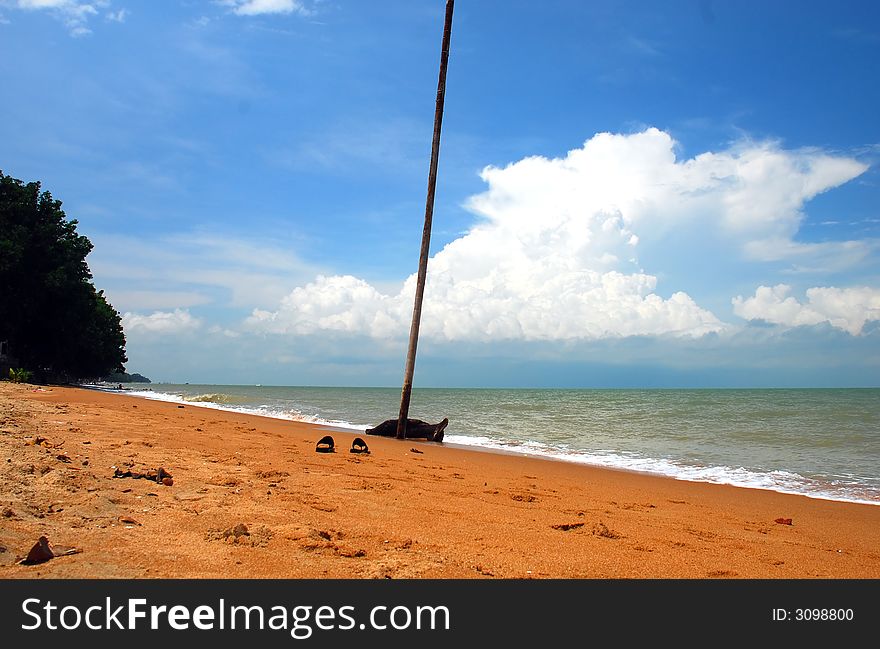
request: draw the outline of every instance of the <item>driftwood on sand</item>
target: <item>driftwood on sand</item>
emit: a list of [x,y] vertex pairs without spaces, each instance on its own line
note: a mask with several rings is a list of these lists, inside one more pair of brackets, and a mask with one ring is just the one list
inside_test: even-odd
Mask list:
[[[437,442],[442,442],[444,436],[444,432],[449,423],[447,418],[436,424],[431,424],[418,419],[407,418],[406,438],[411,439],[424,439]],[[385,421],[373,428],[366,429],[366,434],[388,437],[396,437],[398,419],[390,419]]]

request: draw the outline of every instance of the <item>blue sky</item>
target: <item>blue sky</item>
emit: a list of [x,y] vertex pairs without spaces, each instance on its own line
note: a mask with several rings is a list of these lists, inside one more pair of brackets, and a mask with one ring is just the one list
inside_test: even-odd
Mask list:
[[[709,386],[880,385],[880,83],[880,9],[870,2],[678,2],[459,0],[455,12],[429,274],[415,386]],[[96,281],[125,319],[130,370],[168,381],[318,385],[397,385],[401,382],[422,224],[444,4],[441,0],[356,1],[352,0],[0,0],[0,75],[4,117],[0,122],[0,170],[23,180],[41,180],[96,246],[88,260]]]

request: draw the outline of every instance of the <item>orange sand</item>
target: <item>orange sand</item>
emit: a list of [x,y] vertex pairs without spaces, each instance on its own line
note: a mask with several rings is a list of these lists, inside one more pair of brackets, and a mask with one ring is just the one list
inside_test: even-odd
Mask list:
[[[589,467],[557,461],[459,449],[431,443],[366,437],[372,453],[364,457],[348,453],[354,434],[332,431],[338,446],[335,454],[315,454],[315,442],[328,431],[315,426],[71,388],[23,386],[1,383],[0,394],[0,577],[343,578],[568,578],[629,577],[880,578],[880,508]],[[41,534],[56,546],[75,546],[83,552],[34,566],[17,565]],[[113,478],[114,467],[142,472],[162,466],[174,476],[172,487],[133,478]],[[792,526],[775,523],[776,518],[792,518]],[[40,435],[51,447],[32,443]]]

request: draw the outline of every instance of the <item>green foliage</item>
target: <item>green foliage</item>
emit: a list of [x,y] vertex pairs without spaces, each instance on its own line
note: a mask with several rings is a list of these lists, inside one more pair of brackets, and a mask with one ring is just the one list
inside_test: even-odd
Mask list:
[[32,376],[31,372],[23,368],[9,368],[9,380],[15,383],[27,383],[31,380]]
[[92,248],[91,241],[76,232],[77,220],[67,220],[60,201],[43,191],[39,182],[23,183],[0,172],[0,287],[0,340],[9,340],[9,355],[25,368],[32,370],[39,379],[64,381],[100,377],[114,371],[121,371],[125,362],[125,339],[119,314],[107,301],[102,292],[95,289],[86,259]]

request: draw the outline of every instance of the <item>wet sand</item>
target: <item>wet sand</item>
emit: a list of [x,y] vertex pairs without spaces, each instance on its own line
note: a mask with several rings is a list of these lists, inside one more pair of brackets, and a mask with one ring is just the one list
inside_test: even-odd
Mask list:
[[[835,502],[759,490],[692,482],[542,459],[365,436],[371,455],[348,453],[355,434],[315,426],[81,389],[0,383],[0,578],[10,578],[880,578],[880,506]],[[28,567],[17,563],[43,534],[54,547],[75,547],[82,552]],[[146,479],[113,476],[117,472],[147,473],[162,467],[174,477],[170,486]],[[336,438],[337,453],[316,454],[315,442],[329,432]]]

